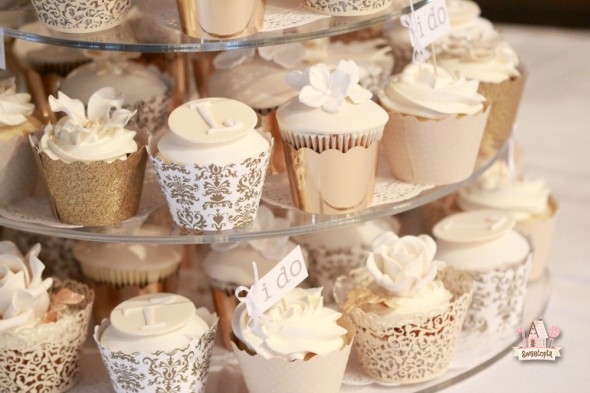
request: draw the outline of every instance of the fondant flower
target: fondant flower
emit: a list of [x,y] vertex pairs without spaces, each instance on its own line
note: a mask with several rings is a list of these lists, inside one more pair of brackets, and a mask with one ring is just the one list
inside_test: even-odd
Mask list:
[[286,82],[299,91],[299,99],[303,104],[332,113],[338,112],[347,97],[352,103],[362,103],[372,98],[371,92],[363,88],[359,84],[359,70],[357,64],[353,61],[349,61],[341,60],[337,68],[332,71],[325,64],[319,64],[308,68],[304,71],[296,71],[287,75]]
[[48,290],[53,284],[52,278],[42,279],[42,273],[45,267],[38,257],[41,248],[39,243],[32,247],[28,254],[24,258],[13,242],[3,241],[0,244],[0,332],[20,327],[31,325],[42,320],[50,305]]
[[31,96],[26,93],[17,93],[16,91],[15,78],[9,78],[4,80],[0,81],[0,125],[7,126],[12,126],[22,124],[27,120],[27,116],[31,115],[34,109],[34,105],[30,102]]
[[400,238],[392,232],[385,232],[376,238],[372,244],[372,251],[367,260],[367,269],[377,284],[394,294],[398,296],[409,297],[415,296],[430,282],[436,277],[437,271],[443,264],[433,259],[436,252],[436,242],[428,235],[412,236],[405,236]]

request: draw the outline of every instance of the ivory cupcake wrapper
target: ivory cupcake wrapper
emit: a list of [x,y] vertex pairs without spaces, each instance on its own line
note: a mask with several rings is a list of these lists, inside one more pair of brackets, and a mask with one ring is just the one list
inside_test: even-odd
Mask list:
[[80,366],[80,350],[86,339],[94,296],[93,292],[85,285],[68,279],[62,282],[56,280],[51,290],[53,294],[63,287],[84,295],[84,300],[78,305],[68,306],[69,311],[63,314],[56,322],[39,325],[31,329],[22,329],[15,333],[4,332],[0,334],[0,385],[5,393],[33,392],[44,392],[59,393],[68,391],[77,383]]
[[[141,286],[160,281],[172,275],[178,271],[180,261],[173,263],[166,266],[149,268],[149,264],[145,263],[145,268],[121,269],[109,267],[100,267],[94,266],[90,263],[82,263],[82,269],[85,276],[97,282],[108,283],[113,286],[120,287],[131,285]],[[125,261],[121,260],[119,265],[123,268],[125,267]]]
[[518,326],[521,322],[524,306],[524,301],[528,276],[531,266],[532,253],[519,263],[485,272],[462,272],[449,266],[445,267],[441,273],[441,277],[456,280],[459,275],[466,273],[470,275],[474,283],[472,302],[467,313],[463,327],[465,332],[482,334],[497,331],[501,331]]
[[378,160],[380,141],[375,141],[367,148],[358,146],[348,149],[346,153],[333,149],[328,149],[320,153],[305,147],[297,149],[289,144],[284,142],[285,155],[292,199],[295,206],[304,211],[316,214],[343,214],[360,210],[370,205],[373,198]]
[[212,164],[207,166],[191,165],[183,166],[173,163],[167,163],[157,156],[157,144],[158,136],[150,138],[149,156],[155,168],[159,182],[168,204],[172,218],[177,225],[190,230],[207,231],[214,231],[241,228],[250,224],[256,215],[262,194],[262,189],[272,149],[272,141],[269,145],[269,149],[258,156],[249,158],[240,163],[234,163],[223,166]]
[[347,329],[346,346],[325,356],[316,355],[307,360],[287,361],[281,358],[274,358],[266,359],[262,356],[257,354],[250,354],[238,340],[235,336],[232,335],[232,344],[235,355],[239,362],[249,393],[273,393],[277,392],[286,393],[335,393],[339,392],[344,375],[350,352],[354,335],[354,329],[345,318],[341,318],[338,323]]
[[473,173],[490,107],[486,111],[470,116],[454,116],[445,118],[441,120],[422,120],[412,116],[389,111],[389,119],[384,131],[382,143],[386,157],[393,175],[397,179],[414,184],[423,184],[442,185],[463,181]]
[[[126,160],[118,160],[108,163],[101,161],[88,163],[82,162],[67,163],[61,160],[53,160],[45,152],[41,152],[34,148],[40,158],[39,163],[48,191],[49,197],[57,217],[62,223],[85,226],[100,226],[116,224],[134,216],[138,209],[142,189],[146,163],[146,147],[141,147],[138,152],[129,155]],[[36,147],[36,142],[31,138],[31,144]]]
[[210,313],[205,308],[201,308],[196,311],[210,326],[209,331],[199,338],[192,340],[186,347],[173,350],[168,352],[162,351],[151,353],[144,353],[138,352],[131,354],[120,352],[114,352],[100,344],[100,337],[110,322],[104,319],[100,326],[96,326],[93,337],[98,346],[110,378],[113,389],[117,393],[126,393],[130,391],[146,393],[173,392],[193,392],[200,393],[204,392],[209,370],[211,354],[217,327],[217,319],[215,315]]
[[376,13],[386,9],[391,5],[391,0],[347,0],[343,1],[339,0],[303,0],[303,3],[306,8],[319,13],[337,16],[355,16],[366,15]]
[[[444,279],[445,286],[454,296],[448,308],[443,313],[435,312],[431,315],[413,314],[385,320],[373,313],[366,313],[358,308],[351,311],[349,315],[356,329],[355,348],[361,367],[367,375],[376,380],[386,383],[406,384],[427,381],[444,373],[449,367],[457,339],[471,300],[473,282],[467,274],[453,279]],[[348,292],[358,285],[368,285],[372,280],[365,268],[359,268],[338,279],[334,288],[334,295],[337,303],[342,306]]]
[[37,181],[37,169],[34,157],[27,138],[17,136],[0,142],[0,184],[4,185],[0,190],[0,206],[6,206],[10,204],[27,198],[33,195]]
[[123,22],[132,4],[132,0],[104,0],[99,2],[92,0],[32,0],[32,4],[39,20],[47,27],[54,30],[69,33],[83,33],[101,31],[117,26]]

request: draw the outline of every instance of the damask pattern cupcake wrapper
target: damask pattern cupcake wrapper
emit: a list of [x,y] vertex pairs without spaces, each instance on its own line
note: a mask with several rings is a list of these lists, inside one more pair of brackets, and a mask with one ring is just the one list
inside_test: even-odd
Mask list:
[[209,318],[213,321],[210,325],[209,331],[199,338],[191,341],[186,347],[167,352],[161,351],[153,353],[142,353],[126,354],[122,352],[113,352],[100,344],[100,338],[104,330],[111,323],[105,319],[100,326],[96,326],[94,336],[110,378],[113,389],[117,393],[150,393],[173,392],[191,392],[200,393],[205,392],[205,387],[208,375],[212,350],[217,327],[217,318],[210,313]]
[[196,165],[183,166],[173,163],[166,163],[154,154],[155,150],[155,143],[152,137],[150,143],[150,158],[155,168],[159,182],[167,201],[173,220],[177,225],[191,230],[206,231],[224,230],[245,227],[253,220],[256,215],[262,194],[262,189],[273,143],[269,143],[269,149],[257,156],[249,158],[240,163],[234,163],[223,166],[212,164],[203,167]]
[[354,16],[365,15],[379,12],[390,6],[391,0],[321,0],[303,0],[305,7],[315,12],[332,15],[341,16]]

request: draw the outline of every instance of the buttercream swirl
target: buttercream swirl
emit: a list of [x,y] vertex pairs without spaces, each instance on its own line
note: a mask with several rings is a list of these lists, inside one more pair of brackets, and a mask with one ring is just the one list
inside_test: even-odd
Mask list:
[[329,67],[324,64],[320,64],[307,68],[303,71],[295,71],[286,76],[286,80],[289,85],[299,91],[299,101],[308,106],[314,108],[320,108],[324,111],[330,113],[335,113],[339,111],[346,100],[355,104],[359,104],[367,101],[372,98],[372,93],[359,85],[360,78],[358,66],[354,61],[348,60],[341,60],[335,70],[331,71]]
[[479,85],[478,80],[466,80],[460,73],[453,73],[441,67],[435,67],[431,64],[425,63],[411,63],[399,74],[393,77],[384,89],[379,92],[379,98],[385,108],[401,113],[429,119],[440,119],[454,115],[471,115],[483,111],[485,98],[477,92]]
[[487,209],[496,209],[510,212],[516,220],[525,220],[535,215],[543,214],[548,210],[550,190],[544,180],[533,180],[510,176],[510,172],[505,162],[498,161],[473,182],[459,190],[458,204],[464,210]]
[[303,360],[314,354],[324,356],[334,351],[340,350],[345,344],[345,337],[348,331],[337,323],[342,314],[323,306],[323,298],[321,294],[321,288],[312,288],[308,289],[296,288],[286,294],[281,301],[268,309],[259,319],[258,323],[255,329],[243,304],[239,306],[234,315],[233,326],[234,334],[252,351],[265,358],[280,357],[288,361]]
[[511,78],[520,76],[518,55],[507,42],[494,29],[474,28],[459,32],[450,34],[440,43],[441,50],[437,62],[443,67],[453,72],[460,72],[465,78],[490,83],[498,83]]
[[42,274],[45,267],[38,257],[41,248],[39,244],[34,245],[24,258],[13,243],[8,241],[0,241],[0,332],[15,330],[26,327],[32,327],[41,322],[50,306],[50,299],[48,291],[53,282],[51,278],[42,279]]
[[88,102],[87,114],[82,101],[70,98],[62,92],[58,92],[58,99],[50,95],[49,103],[53,112],[63,112],[67,114],[54,125],[47,125],[39,145],[39,149],[47,154],[53,159],[60,159],[67,162],[80,161],[86,162],[101,161],[109,162],[126,159],[127,155],[137,151],[138,146],[134,139],[137,132],[123,128],[135,113],[122,108],[124,97],[112,87],[105,87],[93,93]]
[[29,116],[33,113],[34,105],[30,102],[31,96],[26,93],[17,93],[16,91],[15,78],[9,78],[0,81],[0,126],[14,126],[19,125],[27,121],[27,116]]

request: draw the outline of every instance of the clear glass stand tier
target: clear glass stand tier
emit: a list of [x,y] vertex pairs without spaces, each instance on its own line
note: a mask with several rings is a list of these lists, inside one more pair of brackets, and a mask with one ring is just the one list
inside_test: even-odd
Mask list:
[[[273,45],[337,35],[361,29],[396,18],[410,10],[394,0],[390,7],[378,13],[362,16],[331,17],[319,18],[312,21],[295,27],[277,30],[265,30],[253,35],[234,39],[196,38],[184,34],[181,29],[175,0],[136,0],[132,9],[124,23],[114,28],[100,32],[83,34],[63,33],[47,29],[43,34],[26,32],[12,26],[11,21],[17,16],[21,19],[34,20],[35,14],[30,2],[21,0],[16,9],[0,12],[0,22],[6,36],[47,44],[99,50],[160,53],[167,52],[198,52]],[[267,0],[267,7],[278,3],[282,4],[292,0]],[[427,4],[430,0],[415,1],[415,10]],[[5,18],[1,17],[3,13],[11,13]]]

